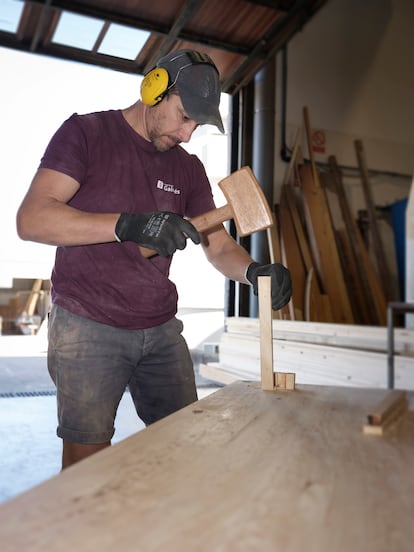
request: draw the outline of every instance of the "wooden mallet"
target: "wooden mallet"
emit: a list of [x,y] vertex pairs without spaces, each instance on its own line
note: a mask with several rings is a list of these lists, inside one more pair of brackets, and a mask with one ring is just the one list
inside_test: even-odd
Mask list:
[[[227,201],[226,205],[212,210],[189,220],[199,232],[204,232],[228,220],[233,219],[239,236],[245,236],[272,226],[273,220],[269,206],[262,190],[250,167],[245,166],[223,179],[218,184],[224,195]],[[148,248],[140,247],[140,250],[143,256],[150,257],[158,253]]]

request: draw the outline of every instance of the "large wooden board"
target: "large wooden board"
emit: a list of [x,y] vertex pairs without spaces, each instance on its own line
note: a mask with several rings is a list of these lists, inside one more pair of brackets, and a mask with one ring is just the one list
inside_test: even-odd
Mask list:
[[290,211],[287,202],[285,188],[284,186],[281,194],[279,210],[281,233],[284,255],[284,263],[290,271],[293,285],[292,300],[294,306],[295,320],[304,320],[306,277],[307,276],[301,253],[299,241],[296,236]]
[[382,285],[382,289],[385,294],[386,300],[391,300],[392,296],[390,289],[391,273],[387,261],[381,235],[379,230],[375,204],[370,183],[368,170],[363,142],[355,139],[354,144],[359,167],[361,172],[361,182],[367,210],[370,234],[372,239],[372,247],[378,271],[380,281]]
[[[329,322],[333,321],[332,315],[332,311],[328,295],[321,293],[321,288],[308,245],[295,197],[293,187],[287,185],[282,187],[282,196],[285,195],[295,232],[296,238],[296,246],[299,250],[304,264],[306,273],[304,294],[303,295],[303,304],[304,320],[320,321]],[[294,288],[295,295],[298,281],[298,276],[293,276]],[[289,243],[287,250],[292,247],[292,243]],[[282,230],[285,237],[286,226]]]
[[357,269],[354,273],[359,285],[357,294],[359,309],[364,323],[382,325],[386,325],[386,313],[387,307],[385,295],[373,266],[366,247],[351,211],[342,181],[342,176],[338,167],[335,156],[329,156],[329,162],[332,178],[338,198],[346,231],[347,236],[350,242],[354,259]]
[[300,386],[294,391],[262,391],[258,384],[239,383],[230,385],[66,471],[47,482],[0,507],[0,541],[3,552],[87,551],[204,552],[299,552],[308,551],[363,552],[411,552],[414,539],[414,483],[412,458],[414,453],[414,420],[411,412],[393,432],[380,438],[365,435],[362,430],[366,417],[385,396],[386,391],[309,386]]
[[325,193],[320,185],[316,186],[312,178],[311,166],[303,165],[300,170],[302,182],[302,190],[308,235],[319,278],[323,285],[325,292],[329,295],[334,322],[341,323],[354,323],[352,311],[339,257],[328,204]]

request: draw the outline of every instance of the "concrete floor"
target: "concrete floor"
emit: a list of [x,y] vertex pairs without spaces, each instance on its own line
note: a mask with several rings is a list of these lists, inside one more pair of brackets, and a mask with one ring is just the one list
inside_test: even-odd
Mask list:
[[[45,332],[41,330],[37,336],[0,336],[0,503],[8,500],[59,473],[61,457],[61,441],[56,436],[56,398],[53,385],[47,372],[46,363],[47,342]],[[218,311],[204,313],[187,312],[180,315],[184,323],[184,333],[193,355],[199,399],[217,390],[216,384],[201,377],[198,373],[197,362],[202,357],[203,343],[211,343],[217,340],[223,328],[223,313]],[[144,425],[137,416],[130,395],[126,393],[120,403],[115,424],[116,429],[113,444],[142,429]]]

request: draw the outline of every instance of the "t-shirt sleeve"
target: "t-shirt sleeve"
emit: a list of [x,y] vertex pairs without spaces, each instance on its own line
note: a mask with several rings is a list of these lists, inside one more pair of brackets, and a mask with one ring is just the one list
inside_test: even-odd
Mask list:
[[192,187],[192,192],[189,196],[186,208],[186,215],[190,218],[197,216],[215,208],[215,205],[210,184],[203,165],[199,159],[196,156],[192,155],[192,173],[191,177]]
[[40,162],[39,168],[46,168],[55,170],[65,174],[75,179],[80,185],[84,182],[87,171],[87,145],[85,136],[80,124],[78,114],[73,114],[70,118],[66,120],[56,132],[51,139]]

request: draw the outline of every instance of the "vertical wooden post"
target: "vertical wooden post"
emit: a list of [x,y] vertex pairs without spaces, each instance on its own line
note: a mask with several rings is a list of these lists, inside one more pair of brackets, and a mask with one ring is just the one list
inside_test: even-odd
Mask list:
[[273,360],[273,343],[272,320],[271,289],[271,277],[267,276],[259,276],[258,281],[259,309],[260,341],[260,354],[261,376],[261,388],[264,390],[274,390]]
[[36,279],[33,284],[32,289],[28,297],[24,308],[24,312],[29,316],[33,316],[35,312],[36,306],[40,295],[41,287],[42,289],[43,279]]
[[372,240],[373,251],[383,291],[387,300],[391,300],[390,284],[391,278],[379,229],[377,222],[376,210],[370,184],[368,171],[364,148],[361,140],[355,140],[354,144],[359,167],[361,174],[361,182],[366,204]]
[[313,180],[313,189],[320,188],[320,183],[312,146],[312,135],[311,133],[312,129],[311,125],[310,120],[309,110],[307,106],[304,106],[303,111],[304,121],[307,141],[309,158],[310,160],[312,174]]

